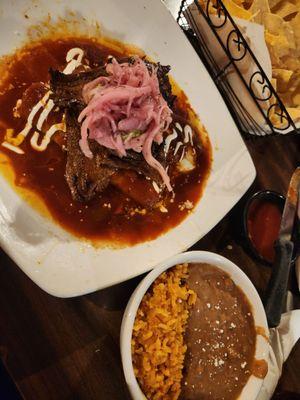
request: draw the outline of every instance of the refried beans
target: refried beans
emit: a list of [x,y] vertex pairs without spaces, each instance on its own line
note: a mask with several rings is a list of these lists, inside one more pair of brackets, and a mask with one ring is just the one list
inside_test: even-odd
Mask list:
[[197,294],[196,303],[191,310],[185,335],[185,340],[187,347],[180,399],[185,400],[201,399],[228,400],[236,399],[242,390],[251,374],[254,361],[256,332],[251,307],[246,297],[239,287],[235,284],[227,273],[216,267],[208,264],[196,264],[189,264],[188,287]]

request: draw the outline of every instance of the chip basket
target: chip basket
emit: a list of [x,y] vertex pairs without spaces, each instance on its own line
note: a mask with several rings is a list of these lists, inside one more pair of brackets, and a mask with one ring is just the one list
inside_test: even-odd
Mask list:
[[[295,124],[275,90],[258,60],[252,51],[243,35],[221,0],[205,0],[203,7],[198,0],[182,0],[177,20],[189,40],[202,60],[216,84],[241,132],[247,136],[260,136],[280,134],[294,134],[299,132]],[[235,73],[245,91],[243,95],[234,87],[228,78],[228,70]],[[252,65],[251,73],[246,76],[242,71],[245,66],[245,62]],[[222,64],[216,57],[216,45],[223,54]],[[195,15],[203,21],[202,28],[195,22]],[[246,91],[249,97],[247,104],[244,99]],[[212,41],[215,41],[214,51],[212,47]],[[190,12],[192,5],[194,12]],[[207,32],[209,32],[210,39],[208,39]],[[206,28],[204,32],[203,25]],[[251,107],[247,106],[251,103]]]

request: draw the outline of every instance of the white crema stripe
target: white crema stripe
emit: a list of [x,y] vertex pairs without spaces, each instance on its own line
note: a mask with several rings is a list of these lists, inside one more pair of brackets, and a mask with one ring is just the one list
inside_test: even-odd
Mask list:
[[33,119],[39,110],[44,107],[49,98],[50,94],[50,92],[47,92],[44,96],[32,109],[28,117],[25,127],[18,135],[22,136],[25,138],[28,134],[32,128]]
[[37,143],[39,138],[39,134],[36,130],[30,140],[31,146],[37,151],[41,151],[39,152],[45,151],[47,147],[50,142],[53,135],[58,131],[65,131],[65,123],[61,123],[55,124],[51,126],[45,134],[40,144]]
[[84,53],[84,52],[82,49],[78,48],[73,48],[67,53],[66,60],[68,64],[64,70],[63,73],[66,74],[71,74],[77,67],[81,65]]
[[178,151],[183,144],[180,140],[179,142],[177,142],[174,153],[174,155],[176,155]]
[[[44,123],[55,106],[53,100],[49,98],[52,92],[48,91],[43,97],[32,109],[27,119],[26,125],[23,130],[13,137],[11,133],[6,135],[8,139],[1,145],[19,154],[24,154],[24,151],[18,147],[22,143],[33,127],[33,119],[40,110],[43,109],[39,117],[36,127],[40,132]],[[60,130],[65,131],[65,123],[61,122],[53,125],[46,132],[40,144],[38,144],[40,133],[36,131],[33,134],[30,141],[32,147],[38,151],[45,151],[54,133]],[[68,51],[66,58],[67,65],[63,71],[64,74],[71,74],[77,67],[81,65],[84,54],[83,50],[79,48],[73,48]]]
[[176,139],[178,135],[175,129],[173,129],[173,133],[167,136],[166,140],[165,138],[164,150],[165,156],[168,152],[172,141]]
[[182,127],[181,126],[177,121],[175,124],[175,125],[177,129],[181,132],[183,131]]
[[20,148],[9,143],[5,141],[1,143],[1,145],[6,148],[18,154],[24,154],[24,151]]
[[193,145],[192,129],[189,125],[185,125],[184,129],[184,133],[185,137],[184,138],[184,143],[188,143],[189,142]]
[[[46,104],[39,118],[36,126],[38,130],[41,130],[43,124],[52,110],[54,106],[54,103],[52,99],[50,99]],[[50,96],[51,93],[52,92],[48,92]]]

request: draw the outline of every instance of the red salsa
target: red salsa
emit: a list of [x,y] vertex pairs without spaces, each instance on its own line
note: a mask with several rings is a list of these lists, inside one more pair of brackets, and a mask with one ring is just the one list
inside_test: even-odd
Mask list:
[[275,257],[274,242],[277,240],[279,232],[282,213],[279,206],[274,202],[263,200],[257,200],[252,203],[249,209],[247,224],[247,227],[250,240],[257,251],[264,259],[272,263]]

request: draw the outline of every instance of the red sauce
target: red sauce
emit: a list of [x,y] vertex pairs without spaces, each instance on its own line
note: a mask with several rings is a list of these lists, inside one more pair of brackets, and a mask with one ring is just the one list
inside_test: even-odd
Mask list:
[[269,262],[273,262],[275,257],[274,243],[278,237],[281,219],[281,211],[278,205],[273,202],[268,202],[261,200],[254,201],[249,210],[247,225],[249,236],[254,246],[260,255]]
[[[195,205],[200,198],[210,169],[211,159],[210,144],[208,139],[203,142],[203,150],[197,154],[197,165],[195,169],[188,173],[173,178],[173,185],[176,196],[174,202],[168,202],[168,213],[163,213],[157,209],[151,210],[144,215],[136,214],[132,216],[123,213],[124,208],[136,207],[135,203],[113,186],[109,186],[101,195],[86,203],[80,203],[72,200],[70,191],[64,177],[66,160],[66,155],[55,141],[51,141],[46,151],[41,153],[33,150],[30,144],[31,132],[22,145],[25,155],[18,155],[0,146],[0,151],[8,157],[15,174],[14,186],[29,189],[37,195],[46,206],[52,218],[65,229],[78,237],[94,241],[102,241],[122,245],[130,245],[153,239],[180,223],[190,213],[188,209],[180,210],[179,205],[187,200],[191,201]],[[0,144],[4,139],[6,128],[14,128],[16,133],[24,128],[27,117],[15,118],[13,114],[13,108],[26,89],[34,82],[49,82],[48,72],[50,67],[62,70],[66,64],[65,58],[67,53],[71,48],[78,47],[83,48],[91,66],[96,66],[99,61],[110,54],[119,57],[128,55],[128,46],[118,51],[100,44],[94,40],[85,38],[65,38],[61,40],[44,40],[19,52],[13,57],[7,60],[8,77],[0,89]],[[192,111],[182,91],[176,102],[175,111],[189,123],[197,133],[195,121],[191,120]]]

